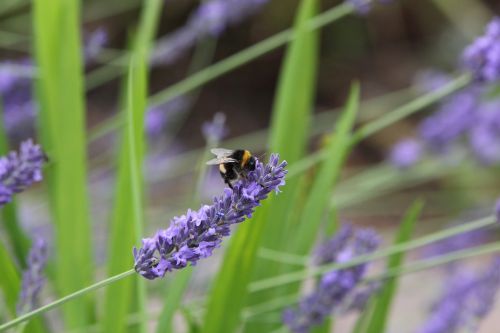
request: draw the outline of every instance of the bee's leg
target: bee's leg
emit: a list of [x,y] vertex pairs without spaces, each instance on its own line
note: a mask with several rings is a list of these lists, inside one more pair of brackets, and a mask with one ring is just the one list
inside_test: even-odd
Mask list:
[[233,191],[234,189],[229,179],[225,179],[225,182]]

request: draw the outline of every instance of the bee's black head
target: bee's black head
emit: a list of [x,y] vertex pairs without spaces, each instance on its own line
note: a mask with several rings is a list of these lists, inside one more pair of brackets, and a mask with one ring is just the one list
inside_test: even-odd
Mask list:
[[256,164],[256,158],[253,156],[251,156],[248,161],[247,166],[248,170],[253,171],[255,170]]

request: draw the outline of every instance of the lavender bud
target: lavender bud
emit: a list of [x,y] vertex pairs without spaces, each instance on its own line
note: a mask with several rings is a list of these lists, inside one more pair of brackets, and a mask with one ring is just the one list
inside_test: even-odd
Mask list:
[[215,142],[219,142],[225,137],[226,137],[229,131],[225,125],[226,118],[225,114],[220,112],[216,113],[211,121],[203,123],[202,128],[202,132],[204,137],[206,141],[210,143]]
[[405,169],[413,166],[420,161],[423,153],[423,148],[420,142],[414,139],[406,139],[395,144],[392,149],[389,157],[389,161],[396,167],[401,169]]
[[465,48],[462,56],[464,67],[472,72],[475,78],[479,81],[491,82],[500,79],[500,18],[494,17],[487,26],[484,34],[476,39],[472,44]]
[[47,243],[41,238],[36,238],[33,242],[32,247],[29,253],[27,263],[27,269],[23,272],[21,289],[17,306],[17,314],[20,315],[31,311],[37,307],[39,295],[45,282],[45,278],[43,273],[47,260],[48,255],[47,252]]
[[179,217],[175,217],[167,229],[158,231],[154,237],[143,239],[143,246],[138,250],[134,248],[135,270],[147,279],[153,279],[164,276],[166,272],[186,267],[190,262],[193,266],[199,260],[210,256],[215,248],[219,247],[223,237],[230,235],[230,225],[243,222],[246,218],[250,218],[255,208],[273,191],[278,192],[279,187],[285,184],[284,178],[287,172],[284,168],[288,164],[284,161],[280,163],[278,154],[272,154],[269,163],[265,165],[257,161],[255,170],[235,184],[233,190],[227,188],[221,196],[215,197],[212,205],[204,205],[197,211],[188,210],[186,214]]
[[11,201],[13,193],[18,193],[24,190],[34,182],[38,182],[42,180],[42,173],[41,171],[43,163],[46,161],[46,157],[39,145],[35,145],[31,139],[21,143],[20,151],[19,153],[11,152],[6,156],[0,158],[0,207]]

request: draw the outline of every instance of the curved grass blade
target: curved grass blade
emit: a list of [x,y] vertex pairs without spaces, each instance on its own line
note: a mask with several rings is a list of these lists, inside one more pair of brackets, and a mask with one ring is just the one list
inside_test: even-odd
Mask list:
[[[370,311],[371,313],[370,320],[366,327],[366,333],[386,332],[387,322],[389,318],[392,302],[398,286],[398,275],[385,280],[382,289],[378,294],[375,300],[369,305],[374,309]],[[416,200],[408,210],[401,224],[395,239],[394,245],[402,244],[410,240],[418,218],[423,207],[423,202],[420,200]],[[405,251],[402,252],[396,253],[388,257],[387,269],[390,271],[403,265],[405,255]]]
[[[46,172],[51,204],[51,209],[55,227],[56,256],[55,261],[56,289],[59,294],[68,294],[89,284],[92,279],[93,267],[88,200],[85,125],[85,110],[80,39],[80,23],[79,16],[80,2],[76,0],[35,0],[33,4],[34,26],[34,47],[37,65],[40,72],[37,83],[37,93],[40,103],[40,134],[45,150],[49,152],[52,163]],[[90,295],[72,303],[63,309],[64,318],[67,329],[86,326],[92,322],[94,307]]]
[[[132,259],[130,255],[133,245],[140,245],[140,238],[143,234],[142,230],[144,215],[144,197],[143,164],[145,153],[144,116],[146,107],[147,85],[147,79],[148,75],[146,61],[151,42],[154,36],[158,22],[162,4],[162,0],[146,0],[144,5],[139,28],[134,44],[133,56],[130,62],[126,88],[126,107],[123,116],[126,121],[122,134],[118,167],[115,202],[111,224],[111,233],[109,247],[108,275],[113,275],[132,267]],[[104,302],[104,313],[102,322],[103,332],[125,332],[127,328],[127,313],[137,312],[140,319],[138,327],[134,327],[135,331],[146,332],[145,303],[145,281],[140,278],[123,280],[111,286],[107,289]]]

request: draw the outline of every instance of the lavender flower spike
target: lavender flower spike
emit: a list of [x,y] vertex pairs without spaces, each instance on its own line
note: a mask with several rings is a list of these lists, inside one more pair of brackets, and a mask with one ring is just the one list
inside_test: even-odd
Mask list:
[[47,252],[47,243],[41,238],[36,238],[33,242],[31,249],[28,256],[28,268],[23,272],[21,290],[16,310],[18,315],[26,313],[35,309],[38,305],[38,298],[44,284],[45,280],[43,273],[46,263],[48,255]]
[[441,298],[434,305],[428,319],[422,328],[417,332],[422,333],[450,333],[461,332],[465,327],[467,332],[476,332],[478,324],[492,309],[495,301],[495,297],[500,286],[500,257],[496,257],[486,271],[479,274],[474,274],[470,271],[464,271],[454,272],[452,278],[446,285],[446,289]]
[[140,249],[134,248],[135,270],[147,279],[153,279],[164,276],[166,272],[186,267],[190,262],[193,266],[199,260],[210,256],[215,248],[222,242],[222,238],[230,234],[230,226],[239,223],[252,216],[254,210],[272,191],[279,192],[279,187],[285,184],[284,178],[286,174],[286,161],[279,162],[279,155],[272,153],[269,163],[265,165],[257,161],[255,170],[249,173],[246,178],[235,184],[233,190],[226,188],[223,195],[215,197],[212,205],[204,205],[197,211],[188,210],[186,214],[179,217],[175,217],[167,229],[158,231],[153,238],[144,238]]
[[[310,332],[311,328],[322,323],[326,317],[330,315],[334,310],[339,310],[347,302],[352,303],[352,299],[358,296],[357,288],[364,276],[367,268],[367,263],[340,270],[334,270],[325,274],[314,292],[302,300],[296,309],[287,309],[283,314],[283,321],[289,328],[291,332],[298,333],[305,333]],[[331,247],[337,254],[332,262],[342,263],[350,260],[355,257],[369,253],[373,251],[378,247],[379,241],[378,235],[372,229],[360,229],[353,233],[348,229],[342,228],[330,243]],[[339,252],[338,245],[344,244]],[[321,257],[319,262],[325,262]],[[322,248],[327,249],[329,245]],[[320,250],[320,256],[323,256]]]
[[412,139],[406,139],[401,141],[394,145],[391,151],[389,158],[391,164],[400,169],[405,169],[410,167],[414,165],[419,162],[422,157],[423,149],[422,145],[419,141]]
[[11,201],[13,193],[18,193],[24,190],[32,184],[32,183],[42,181],[42,176],[41,169],[43,164],[46,160],[46,156],[39,145],[35,145],[30,139],[21,143],[20,151],[19,154],[15,152],[11,152],[6,156],[0,158],[0,207]]
[[204,122],[202,126],[202,132],[205,139],[208,143],[220,142],[224,137],[226,137],[229,131],[225,125],[226,119],[226,114],[219,112],[214,115],[212,120],[208,122]]

